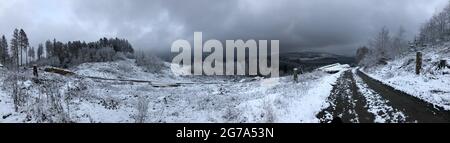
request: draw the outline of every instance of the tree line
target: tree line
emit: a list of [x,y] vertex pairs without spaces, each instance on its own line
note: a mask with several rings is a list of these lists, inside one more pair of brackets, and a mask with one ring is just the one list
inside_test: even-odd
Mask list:
[[112,38],[101,38],[100,40],[93,42],[75,41],[71,41],[64,43],[55,39],[51,40],[47,40],[44,44],[38,44],[38,48],[30,47],[27,35],[23,29],[15,29],[11,40],[8,47],[8,43],[4,35],[0,38],[0,63],[10,68],[17,68],[21,66],[29,65],[30,63],[42,65],[47,65],[61,67],[65,68],[78,65],[79,64],[87,62],[101,62],[112,61],[121,58],[123,58],[129,54],[133,54],[134,50],[131,44],[126,39]]
[[28,61],[28,56],[25,57],[26,59],[25,63],[23,60],[24,55],[22,54],[29,55],[28,52],[34,52],[34,50],[29,50],[29,44],[27,35],[24,31],[23,29],[15,29],[13,33],[13,36],[10,42],[10,48],[8,48],[8,43],[4,35],[2,37],[0,41],[0,62],[8,66],[17,67],[27,63]]
[[436,14],[428,21],[422,26],[418,34],[413,41],[408,42],[404,36],[405,31],[401,27],[396,33],[392,34],[386,27],[383,27],[375,37],[368,42],[367,46],[363,46],[358,49],[356,55],[356,61],[359,65],[364,66],[372,66],[382,64],[386,64],[388,60],[391,60],[402,56],[410,51],[415,51],[421,48],[425,48],[429,44],[438,44],[442,42],[450,41],[450,2],[443,10],[443,11]]
[[387,61],[394,59],[402,55],[409,50],[409,44],[405,37],[405,31],[401,26],[397,31],[393,33],[387,28],[383,27],[373,38],[369,40],[367,46],[360,47],[357,51],[356,57],[356,61],[359,65],[366,66],[371,66],[381,64],[387,64]]
[[434,15],[429,21],[424,24],[420,30],[420,32],[416,39],[416,43],[421,44],[435,44],[441,42],[450,41],[450,4],[448,4],[443,10],[443,11]]

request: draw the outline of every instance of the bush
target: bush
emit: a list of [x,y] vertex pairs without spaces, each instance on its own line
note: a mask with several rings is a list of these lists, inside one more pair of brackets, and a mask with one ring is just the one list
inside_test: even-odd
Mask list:
[[144,68],[146,72],[157,73],[161,72],[164,66],[164,64],[162,60],[157,57],[153,55],[149,55],[141,54],[136,56],[136,64],[139,66],[144,67]]
[[135,122],[138,123],[144,123],[146,120],[147,119],[148,107],[149,102],[148,99],[142,96],[140,97],[139,97],[137,102],[136,107],[135,105],[137,111],[138,111],[134,118],[135,118]]
[[24,75],[16,73],[9,73],[9,76],[5,79],[3,83],[3,87],[6,89],[9,89],[11,94],[11,98],[13,99],[14,108],[16,112],[18,112],[20,108],[26,104],[28,96],[27,96],[25,91],[22,89],[24,89],[22,85],[23,84],[19,84],[24,79]]

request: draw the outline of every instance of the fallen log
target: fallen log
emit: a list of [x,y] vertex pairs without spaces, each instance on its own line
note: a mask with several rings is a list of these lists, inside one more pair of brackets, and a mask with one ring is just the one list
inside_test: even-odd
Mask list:
[[59,68],[51,67],[49,68],[45,68],[44,70],[45,72],[49,72],[58,74],[66,76],[75,75],[75,73],[68,70]]
[[177,83],[150,83],[152,87],[157,87],[161,88],[168,87],[177,87],[181,85]]

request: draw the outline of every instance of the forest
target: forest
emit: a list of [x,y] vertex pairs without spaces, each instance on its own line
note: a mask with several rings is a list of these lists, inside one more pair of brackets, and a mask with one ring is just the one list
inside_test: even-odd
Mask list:
[[93,42],[77,41],[71,41],[64,43],[55,39],[45,41],[45,44],[38,44],[37,48],[30,46],[26,32],[22,29],[15,29],[8,46],[8,41],[3,34],[0,43],[0,63],[9,68],[12,69],[22,66],[28,66],[33,64],[54,66],[59,67],[66,68],[89,62],[104,62],[117,60],[132,56],[134,52],[132,45],[126,39],[112,38],[101,38],[97,41]]

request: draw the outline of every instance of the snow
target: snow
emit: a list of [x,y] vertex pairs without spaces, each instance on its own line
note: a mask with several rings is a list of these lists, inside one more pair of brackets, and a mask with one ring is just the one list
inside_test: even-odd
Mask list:
[[[340,72],[335,74],[327,76],[324,77],[317,82],[311,84],[311,89],[307,91],[306,96],[304,96],[295,100],[295,102],[291,103],[295,105],[296,106],[292,106],[291,110],[296,112],[293,113],[295,114],[285,114],[288,116],[293,116],[289,118],[286,119],[293,119],[300,118],[301,121],[308,122],[319,122],[319,120],[314,116],[318,113],[329,106],[330,105],[326,103],[326,101],[337,79],[342,73],[343,72]],[[295,120],[290,120],[293,121]]]
[[[134,123],[139,113],[138,103],[145,101],[144,105],[148,106],[148,111],[143,111],[146,116],[144,122],[163,123],[177,123],[181,122],[196,123],[222,122],[241,123],[259,123],[276,122],[281,123],[292,122],[296,123],[300,122],[315,123],[319,122],[315,114],[329,106],[326,101],[335,82],[344,70],[345,66],[339,65],[328,67],[334,69],[341,69],[339,73],[331,74],[319,71],[299,75],[299,83],[294,83],[292,77],[266,78],[257,77],[253,78],[227,78],[200,76],[183,77],[173,74],[168,66],[160,73],[146,73],[131,60],[100,63],[86,63],[74,68],[70,69],[80,76],[63,76],[51,73],[42,73],[42,78],[53,82],[57,89],[56,93],[61,96],[61,102],[64,114],[52,115],[52,120],[46,122],[58,122],[61,116],[68,115],[70,122],[89,123]],[[0,122],[37,122],[36,115],[30,113],[32,109],[46,109],[46,106],[41,107],[34,101],[43,100],[52,94],[44,92],[44,86],[25,79],[21,84],[27,90],[30,97],[29,103],[35,106],[24,108],[25,115],[14,112],[11,99],[8,95],[9,90],[0,90],[0,115],[13,114],[5,119],[0,118]],[[177,87],[154,87],[146,83],[125,82],[117,81],[92,79],[87,77],[99,77],[111,79],[127,79],[150,80],[160,82],[182,82],[194,84],[183,84]],[[24,121],[27,114],[32,116],[31,120]]]
[[317,70],[327,72],[336,72],[340,71],[344,69],[348,69],[351,67],[347,64],[344,64],[342,65],[338,63],[334,64],[318,68]]
[[173,74],[178,75],[189,75],[191,72],[191,68],[189,67],[184,67],[178,64],[170,63],[171,64],[167,64],[165,65],[169,65]]
[[[174,73],[168,68],[164,69],[161,73],[158,74],[145,72],[143,68],[136,65],[135,60],[131,59],[126,60],[111,62],[88,63],[84,63],[76,67],[71,69],[78,75],[89,77],[97,77],[109,79],[119,79],[140,80],[157,81],[174,82],[178,81],[182,82],[184,81],[178,74],[184,70],[174,68],[178,73]],[[169,67],[170,64],[166,63],[165,64],[166,67]]]
[[[20,115],[14,112],[14,107],[11,100],[9,99],[11,99],[8,94],[3,91],[0,90],[0,123],[11,123],[20,122],[20,119],[23,118],[25,117]],[[3,118],[7,116],[11,116],[4,119]]]
[[23,81],[23,86],[24,88],[28,88],[32,86],[32,81],[28,80],[24,82]]
[[[70,117],[77,122],[82,123],[125,123],[134,122],[134,119],[129,118],[129,114],[134,113],[133,108],[127,107],[129,108],[122,108],[119,110],[114,110],[108,109],[103,106],[96,103],[84,102],[76,100],[72,102],[78,103],[80,104],[75,107],[76,108],[72,114],[74,114]],[[81,115],[82,116],[77,116],[77,115]]]
[[440,70],[437,70],[437,63],[443,59],[448,61],[450,58],[450,51],[449,47],[450,43],[446,43],[435,47],[430,47],[422,51],[423,55],[423,60],[422,75],[415,75],[415,53],[411,53],[403,57],[388,63],[388,65],[365,69],[365,72],[370,76],[386,84],[406,93],[430,103],[443,108],[446,110],[450,110],[450,69],[448,68]]

